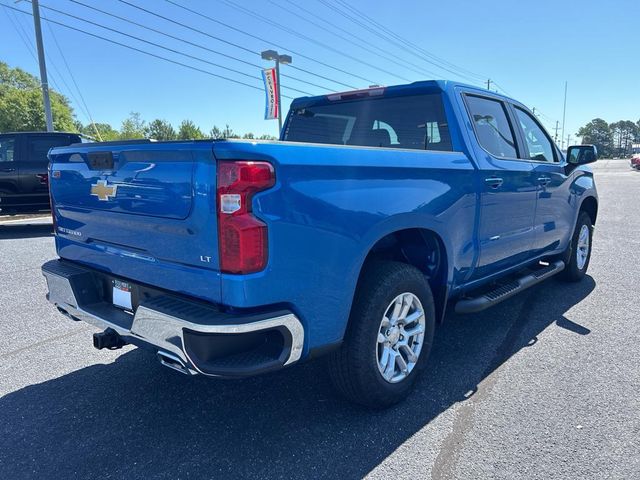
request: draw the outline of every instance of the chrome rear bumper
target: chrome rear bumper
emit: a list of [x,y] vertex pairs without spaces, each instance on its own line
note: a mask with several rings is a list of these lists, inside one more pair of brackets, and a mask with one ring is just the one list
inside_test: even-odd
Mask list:
[[141,301],[133,314],[112,305],[106,297],[104,285],[107,275],[72,262],[55,260],[43,265],[42,270],[47,282],[49,291],[47,298],[64,314],[74,320],[80,320],[98,327],[114,329],[126,342],[157,349],[162,364],[190,374],[199,373],[214,376],[243,376],[259,373],[292,364],[300,359],[304,342],[304,330],[300,321],[293,313],[285,311],[237,316],[222,312],[215,306],[167,294],[159,294]]

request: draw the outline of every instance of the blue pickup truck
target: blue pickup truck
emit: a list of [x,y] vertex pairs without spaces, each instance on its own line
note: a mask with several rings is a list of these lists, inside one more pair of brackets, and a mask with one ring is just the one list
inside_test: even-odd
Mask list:
[[50,185],[58,258],[43,265],[49,300],[67,318],[88,322],[106,330],[93,335],[96,348],[115,349],[129,343],[152,350],[162,364],[183,373],[223,377],[240,377],[279,369],[314,357],[326,356],[329,373],[338,390],[350,400],[372,407],[384,407],[404,399],[427,360],[435,328],[450,307],[460,313],[472,313],[490,307],[555,274],[569,281],[579,281],[587,271],[599,205],[593,175],[587,164],[597,159],[594,146],[573,146],[564,157],[533,114],[521,103],[485,90],[446,81],[426,81],[412,84],[296,99],[291,106],[279,142],[240,141],[128,142],[77,144],[50,151]]

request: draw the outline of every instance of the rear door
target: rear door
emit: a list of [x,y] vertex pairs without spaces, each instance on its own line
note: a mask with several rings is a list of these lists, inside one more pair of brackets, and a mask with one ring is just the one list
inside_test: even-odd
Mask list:
[[485,277],[527,260],[533,256],[534,230],[537,185],[533,179],[533,168],[530,163],[519,159],[519,149],[512,116],[506,104],[500,98],[466,93],[465,100],[477,140],[476,151],[481,177],[481,214],[479,230],[480,257],[472,279]]
[[70,135],[28,134],[24,143],[24,153],[21,157],[20,166],[20,177],[19,188],[20,192],[23,197],[23,204],[30,206],[35,209],[45,209],[49,208],[48,188],[48,165],[49,161],[47,155],[51,148],[61,146],[68,146],[71,142]]

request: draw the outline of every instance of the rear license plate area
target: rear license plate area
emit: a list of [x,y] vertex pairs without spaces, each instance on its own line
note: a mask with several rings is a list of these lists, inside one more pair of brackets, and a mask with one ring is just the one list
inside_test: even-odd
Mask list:
[[112,285],[112,302],[114,306],[129,311],[133,311],[135,306],[134,297],[134,289],[132,284],[121,280],[114,279],[111,281]]

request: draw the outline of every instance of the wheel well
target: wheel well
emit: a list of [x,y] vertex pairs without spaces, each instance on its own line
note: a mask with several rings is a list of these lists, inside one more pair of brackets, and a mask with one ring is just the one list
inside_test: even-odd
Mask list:
[[598,209],[598,205],[596,199],[593,197],[587,197],[581,205],[580,210],[586,212],[590,216],[592,224],[595,225],[597,217]]
[[368,253],[364,263],[383,260],[405,263],[416,267],[426,276],[434,297],[437,321],[442,321],[446,307],[448,291],[447,286],[447,278],[448,268],[446,251],[442,239],[434,232],[427,229],[414,228],[394,232],[378,240]]

